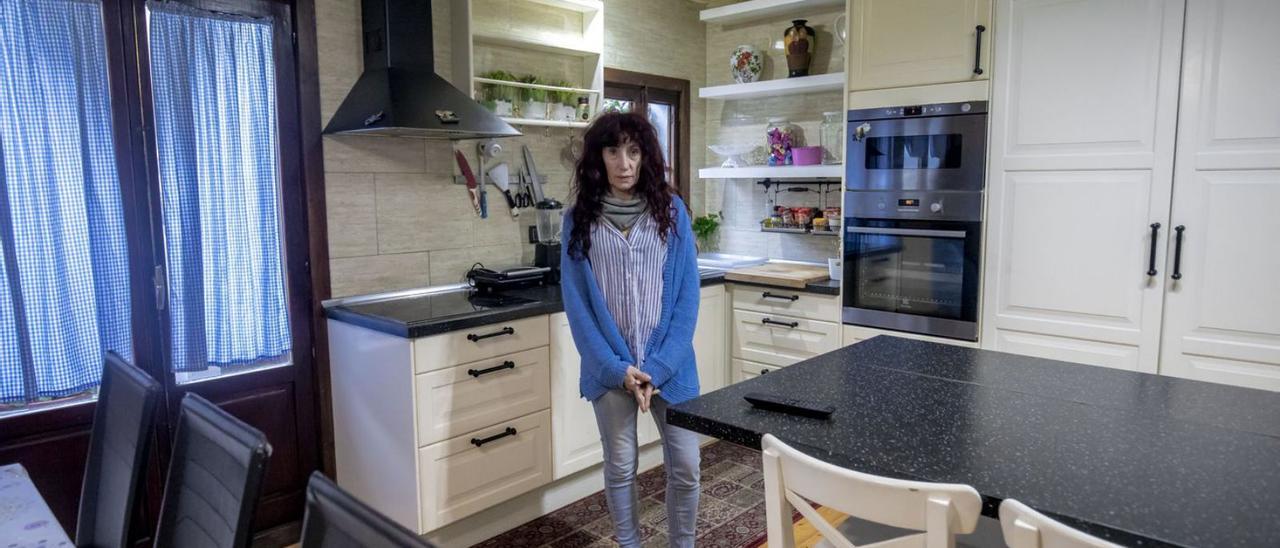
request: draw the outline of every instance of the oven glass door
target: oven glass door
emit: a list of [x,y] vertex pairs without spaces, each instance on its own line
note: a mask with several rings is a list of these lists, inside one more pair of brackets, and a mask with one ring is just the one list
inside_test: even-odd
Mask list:
[[848,219],[846,223],[844,269],[844,307],[976,323],[977,309],[979,239],[980,223],[966,222]]
[[846,133],[850,136],[846,163],[847,187],[852,190],[956,190],[977,191],[982,189],[986,138],[986,114],[905,119],[874,120],[865,122],[851,121]]

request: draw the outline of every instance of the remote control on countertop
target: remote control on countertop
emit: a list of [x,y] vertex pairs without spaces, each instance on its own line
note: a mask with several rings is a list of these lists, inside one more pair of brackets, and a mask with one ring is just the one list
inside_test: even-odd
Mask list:
[[836,408],[814,401],[790,398],[761,393],[748,393],[743,398],[757,408],[784,413],[828,420]]

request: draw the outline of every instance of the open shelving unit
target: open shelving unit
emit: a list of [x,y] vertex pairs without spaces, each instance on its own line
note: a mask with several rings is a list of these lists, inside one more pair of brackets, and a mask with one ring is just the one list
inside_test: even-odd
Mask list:
[[754,166],[727,168],[721,167],[700,168],[698,175],[703,179],[809,179],[824,178],[839,179],[842,175],[844,168],[840,165],[826,165],[784,166]]
[[751,0],[700,11],[700,20],[705,23],[728,24],[734,24],[781,17],[793,12],[840,6],[844,6],[846,0]]
[[750,83],[713,86],[699,89],[699,97],[705,99],[736,100],[838,91],[842,91],[845,81],[845,72],[840,72],[800,77],[759,81]]

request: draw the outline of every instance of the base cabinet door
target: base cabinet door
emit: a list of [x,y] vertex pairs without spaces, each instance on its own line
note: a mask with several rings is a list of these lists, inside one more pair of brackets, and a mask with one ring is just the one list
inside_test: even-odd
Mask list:
[[991,0],[851,0],[848,33],[848,91],[866,90],[989,79],[991,70]]
[[591,403],[579,395],[580,358],[573,341],[566,315],[562,312],[550,315],[550,348],[551,374],[553,479],[559,479],[602,462],[602,447],[593,409]]
[[552,481],[550,410],[539,412],[422,448],[419,453],[423,531],[430,531],[526,492]]
[[733,378],[735,383],[757,377],[781,369],[781,367],[766,365],[739,359],[732,359]]
[[1274,210],[1280,203],[1280,102],[1276,102],[1276,82],[1280,82],[1280,37],[1274,26],[1280,19],[1280,4],[1272,0],[1189,0],[1186,21],[1172,222],[1174,231],[1164,271],[1170,276],[1166,290],[1160,372],[1168,375],[1280,391],[1280,217]]
[[728,385],[729,368],[727,363],[728,347],[728,293],[723,285],[702,287],[697,324],[694,335],[694,347],[699,375],[700,393],[705,394]]

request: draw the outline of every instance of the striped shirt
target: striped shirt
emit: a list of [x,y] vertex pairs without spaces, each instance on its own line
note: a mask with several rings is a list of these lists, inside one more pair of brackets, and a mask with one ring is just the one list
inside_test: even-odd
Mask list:
[[644,362],[645,347],[661,316],[663,281],[663,272],[668,250],[659,233],[656,221],[648,214],[644,214],[625,235],[603,218],[593,224],[591,232],[591,245],[588,256],[594,276],[610,314],[640,367]]

